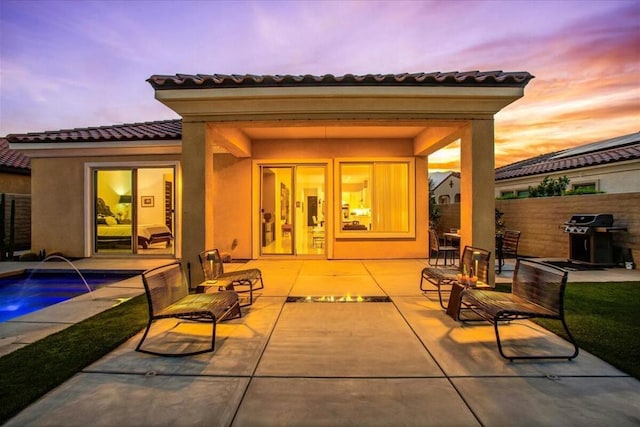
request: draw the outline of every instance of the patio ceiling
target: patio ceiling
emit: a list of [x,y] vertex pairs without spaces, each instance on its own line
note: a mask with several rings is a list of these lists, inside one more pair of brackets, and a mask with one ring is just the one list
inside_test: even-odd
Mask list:
[[251,157],[251,141],[264,140],[298,140],[375,139],[409,139],[414,142],[414,155],[428,155],[460,138],[462,130],[467,126],[467,121],[393,121],[388,125],[386,121],[372,120],[375,124],[365,124],[361,121],[345,121],[328,124],[316,121],[298,122],[264,123],[258,124],[254,122],[222,123],[210,123],[209,127],[215,136],[213,139],[214,153],[230,153],[238,157]]
[[290,139],[362,139],[369,138],[392,139],[412,139],[425,130],[425,126],[311,126],[303,127],[299,126],[297,127],[240,127],[240,130],[253,140]]

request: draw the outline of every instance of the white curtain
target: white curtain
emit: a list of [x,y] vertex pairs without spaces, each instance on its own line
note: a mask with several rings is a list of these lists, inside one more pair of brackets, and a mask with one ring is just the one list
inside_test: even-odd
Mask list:
[[409,227],[409,196],[408,192],[409,186],[409,165],[406,163],[374,163],[374,181],[372,191],[373,207],[373,231],[384,232],[407,232]]

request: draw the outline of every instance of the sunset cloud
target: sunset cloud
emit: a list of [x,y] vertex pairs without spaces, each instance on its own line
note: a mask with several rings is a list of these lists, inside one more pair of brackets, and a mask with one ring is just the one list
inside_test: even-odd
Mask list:
[[[202,73],[297,74],[385,73],[482,70],[527,71],[536,76],[525,89],[525,96],[495,115],[496,163],[497,167],[533,155],[640,131],[640,3],[634,0],[586,1],[342,1],[339,8],[333,1],[94,1],[90,2],[2,0],[0,8],[0,134],[178,118],[175,114],[154,99],[152,90],[145,81],[151,74]],[[459,147],[452,145],[429,157],[430,168],[459,170]]]

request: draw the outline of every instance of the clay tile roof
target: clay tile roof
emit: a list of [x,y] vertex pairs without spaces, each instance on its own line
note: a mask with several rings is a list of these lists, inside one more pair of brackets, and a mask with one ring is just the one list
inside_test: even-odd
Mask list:
[[172,89],[227,88],[236,87],[271,87],[294,86],[438,86],[485,86],[524,87],[534,76],[526,72],[480,71],[456,72],[442,72],[423,73],[381,74],[367,74],[361,75],[347,74],[340,76],[328,74],[318,76],[309,74],[298,75],[206,74],[199,74],[153,75],[147,80],[155,90]]
[[495,174],[496,181],[519,177],[552,173],[584,167],[630,160],[640,159],[640,132],[596,142],[556,152],[545,154],[532,158],[513,163],[496,169]]
[[36,133],[18,134],[11,134],[6,137],[9,142],[16,143],[28,142],[32,143],[43,142],[91,142],[114,141],[171,140],[181,139],[182,135],[182,123],[181,119],[127,124],[98,127],[78,128],[69,130],[49,131]]
[[0,138],[0,171],[24,174],[30,173],[31,167],[29,158],[23,154],[15,150],[11,150],[8,141],[4,138]]

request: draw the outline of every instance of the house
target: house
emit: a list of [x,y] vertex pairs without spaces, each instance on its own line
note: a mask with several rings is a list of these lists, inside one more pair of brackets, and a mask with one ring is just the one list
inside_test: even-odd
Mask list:
[[30,176],[31,172],[30,159],[22,153],[11,149],[8,141],[4,138],[0,138],[0,193],[30,194],[31,190]]
[[318,257],[326,259],[401,258],[427,257],[428,241],[428,155],[459,139],[461,147],[462,244],[492,247],[494,235],[484,224],[493,221],[494,114],[524,95],[524,88],[533,77],[527,72],[472,72],[358,75],[154,75],[147,79],[155,91],[155,98],[180,115],[181,120],[121,125],[6,136],[12,147],[32,158],[33,219],[32,250],[60,251],[71,256],[144,256],[149,254],[180,258],[197,266],[197,253],[209,247],[232,250],[234,258],[291,257]]
[[495,197],[527,197],[529,187],[537,187],[544,177],[557,178],[565,176],[570,180],[568,189],[580,191],[582,189],[599,192],[612,193],[625,193],[640,192],[640,132],[591,143],[567,149],[542,155],[510,164],[496,169],[495,174]]
[[437,204],[460,203],[460,172],[446,171],[448,172],[434,172],[429,174],[429,178],[432,182],[432,191]]

